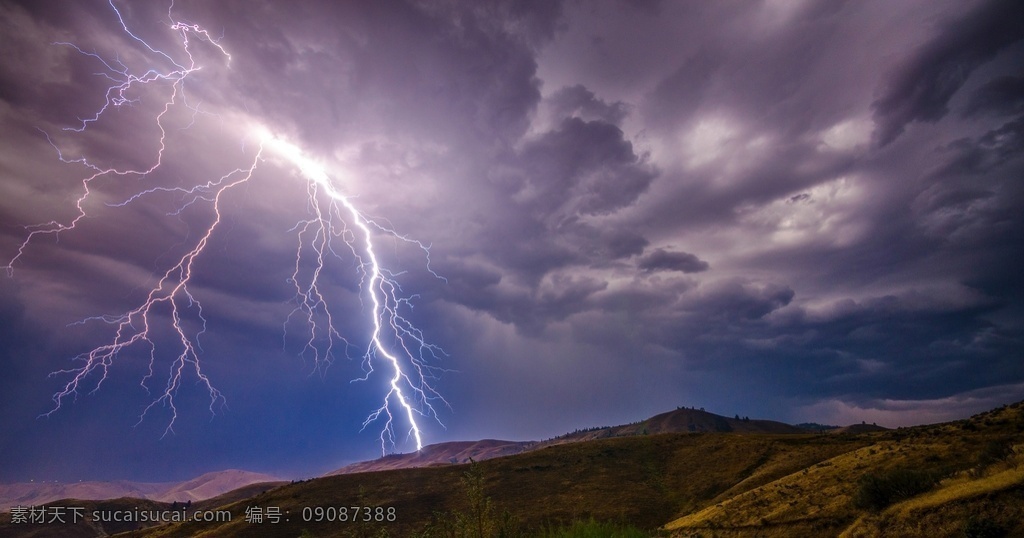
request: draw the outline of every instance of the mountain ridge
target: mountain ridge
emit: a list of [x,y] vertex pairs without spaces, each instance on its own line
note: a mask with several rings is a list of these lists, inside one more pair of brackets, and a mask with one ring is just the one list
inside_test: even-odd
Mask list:
[[618,437],[667,433],[724,433],[807,434],[809,430],[777,421],[743,418],[731,418],[695,408],[677,407],[676,409],[658,414],[641,421],[623,425],[589,428],[568,433],[542,441],[510,441],[487,439],[476,441],[454,441],[437,443],[426,446],[418,452],[390,454],[377,459],[353,463],[327,473],[322,476],[433,466],[481,461],[540,449],[560,444]]
[[259,483],[279,483],[281,479],[272,475],[235,469],[209,472],[188,480],[176,482],[91,481],[70,483],[48,482],[37,482],[0,484],[0,511],[5,511],[17,506],[35,506],[62,499],[101,500],[129,497],[164,502],[182,502],[206,500],[243,487]]

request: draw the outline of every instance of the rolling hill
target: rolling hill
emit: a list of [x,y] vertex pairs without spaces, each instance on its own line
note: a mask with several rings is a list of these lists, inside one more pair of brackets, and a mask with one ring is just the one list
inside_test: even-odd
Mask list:
[[273,482],[280,482],[279,478],[265,474],[239,470],[226,470],[208,473],[184,482],[146,483],[125,481],[99,482],[95,481],[71,483],[39,482],[7,484],[0,484],[0,511],[10,510],[14,506],[36,506],[60,499],[102,500],[127,497],[167,502],[177,501],[182,502],[208,499],[251,484]]
[[567,434],[543,441],[511,441],[491,440],[446,442],[426,446],[420,452],[388,455],[378,459],[351,464],[329,473],[325,476],[341,474],[378,471],[480,461],[541,449],[560,444],[618,437],[666,433],[703,433],[716,432],[794,434],[807,434],[807,430],[776,421],[728,418],[702,410],[680,408],[632,424],[609,427],[592,428]]

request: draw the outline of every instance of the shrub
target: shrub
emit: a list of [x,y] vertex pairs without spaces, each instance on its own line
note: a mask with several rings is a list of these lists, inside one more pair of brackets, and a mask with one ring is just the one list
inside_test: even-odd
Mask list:
[[963,534],[965,538],[1000,538],[1008,535],[1008,531],[1005,528],[989,519],[976,519],[972,517],[967,520],[963,526]]
[[997,441],[993,440],[988,443],[978,456],[977,464],[982,467],[991,465],[998,462],[1010,463],[1015,453],[1014,447],[1012,441],[1002,440],[1004,441]]
[[461,481],[468,503],[468,511],[436,512],[432,522],[420,535],[421,537],[462,538],[513,538],[521,536],[518,520],[507,511],[498,514],[490,497],[485,494],[483,472],[478,463],[470,459],[470,468],[463,473]]
[[862,476],[859,481],[859,487],[854,496],[854,505],[859,508],[874,510],[881,510],[894,503],[917,495],[931,489],[940,479],[935,473],[910,469],[897,469],[882,473],[869,473]]

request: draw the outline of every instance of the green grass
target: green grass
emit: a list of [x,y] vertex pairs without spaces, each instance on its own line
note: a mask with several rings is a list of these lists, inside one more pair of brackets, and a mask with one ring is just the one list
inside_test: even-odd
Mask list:
[[583,521],[577,521],[568,526],[545,530],[535,536],[539,538],[649,538],[651,534],[635,527],[628,525],[622,525],[597,521],[593,519]]

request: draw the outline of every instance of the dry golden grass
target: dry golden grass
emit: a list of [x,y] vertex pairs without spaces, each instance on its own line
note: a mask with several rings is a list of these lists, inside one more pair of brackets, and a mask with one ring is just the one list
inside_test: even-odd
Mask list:
[[[676,536],[821,536],[865,537],[886,536],[963,536],[967,525],[997,527],[1014,535],[1024,535],[1024,473],[1019,456],[1009,456],[1006,461],[976,464],[986,445],[991,443],[1016,444],[1019,449],[1024,438],[1024,409],[1019,404],[982,414],[960,423],[920,427],[861,436],[873,440],[871,444],[813,465],[755,488],[717,499],[715,503],[670,522],[664,527]],[[897,469],[910,469],[949,477],[932,490],[894,504],[878,514],[856,506],[854,499],[860,486],[859,478],[869,473],[884,473]]]
[[969,517],[982,518],[995,521],[1007,530],[1010,524],[1021,521],[1024,511],[1024,468],[1000,470],[988,476],[973,478],[966,474],[944,482],[938,489],[893,505],[880,514],[862,517],[843,533],[842,537],[923,536],[962,535],[963,527]]

